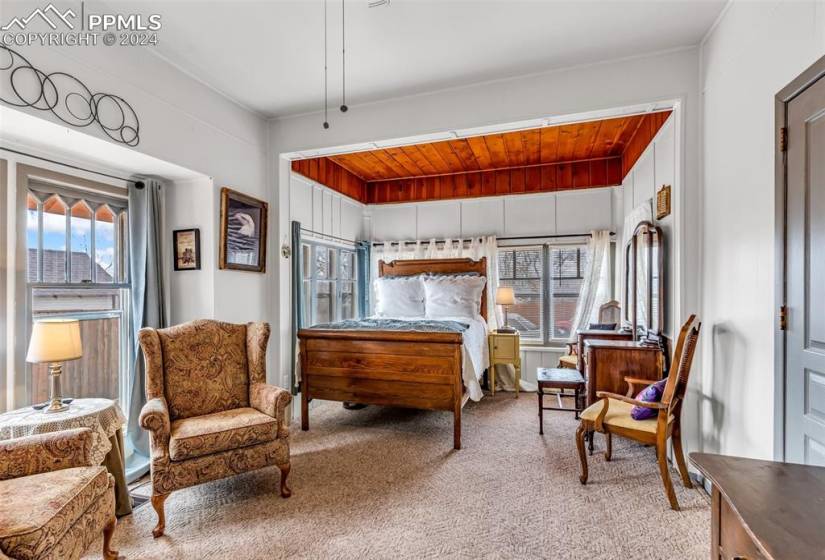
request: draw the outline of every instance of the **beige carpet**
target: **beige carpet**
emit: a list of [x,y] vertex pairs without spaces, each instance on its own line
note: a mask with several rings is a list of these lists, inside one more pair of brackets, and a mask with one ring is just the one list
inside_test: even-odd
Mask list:
[[[582,487],[573,436],[577,424],[570,413],[550,412],[545,418],[545,436],[538,435],[535,395],[502,394],[465,406],[463,450],[452,451],[451,414],[370,407],[359,411],[346,411],[337,403],[325,403],[311,411],[312,431],[304,433],[294,426],[291,484],[293,496],[286,501],[278,496],[278,471],[274,468],[174,493],[167,501],[167,536],[153,541],[150,532],[156,518],[148,504],[120,521],[114,542],[126,559],[258,559],[297,558],[332,559],[402,558],[419,559],[436,558],[681,559],[706,558],[709,550],[709,500],[704,492],[675,486],[683,511],[671,512],[661,487],[653,451],[622,439],[614,439],[614,460],[607,464],[599,452],[590,457],[590,483]],[[597,435],[596,451],[604,445]]]

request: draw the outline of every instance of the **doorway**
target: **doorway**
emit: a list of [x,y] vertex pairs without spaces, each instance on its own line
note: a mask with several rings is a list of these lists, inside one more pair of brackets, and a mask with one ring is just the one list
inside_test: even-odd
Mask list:
[[825,466],[825,257],[825,131],[825,56],[777,95],[778,150],[777,167],[784,200],[784,263],[783,286],[784,301],[780,309],[779,328],[783,333],[784,353],[780,353],[784,375],[784,459],[789,462]]

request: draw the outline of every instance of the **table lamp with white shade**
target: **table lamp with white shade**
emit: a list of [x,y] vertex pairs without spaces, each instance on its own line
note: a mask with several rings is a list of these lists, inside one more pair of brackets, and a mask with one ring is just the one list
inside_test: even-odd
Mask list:
[[33,325],[26,361],[30,363],[49,363],[50,389],[49,404],[43,412],[49,413],[65,411],[70,407],[62,401],[61,386],[62,362],[79,359],[82,355],[82,347],[78,320],[54,319],[37,320]]
[[498,328],[498,332],[503,333],[514,333],[518,331],[516,329],[508,325],[508,306],[515,304],[515,300],[513,288],[509,287],[498,287],[496,292],[495,303],[502,306],[504,310],[504,326]]

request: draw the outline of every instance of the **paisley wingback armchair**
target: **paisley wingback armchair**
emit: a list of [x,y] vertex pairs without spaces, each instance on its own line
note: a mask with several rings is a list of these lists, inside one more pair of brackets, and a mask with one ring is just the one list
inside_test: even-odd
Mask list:
[[165,329],[143,328],[138,335],[146,365],[146,386],[147,402],[141,411],[140,425],[150,432],[152,503],[159,520],[152,534],[156,538],[164,534],[165,526],[164,502],[172,491],[241,473],[274,465],[280,469],[280,494],[287,499],[291,494],[286,482],[290,468],[288,410],[292,395],[286,390],[266,384],[265,358],[271,328],[265,323],[233,324],[209,320],[199,320]]
[[75,560],[81,557],[88,548],[102,533],[104,537],[102,556],[105,560],[115,560],[119,555],[110,546],[116,525],[114,479],[103,466],[95,465],[91,457],[92,431],[88,428],[73,429],[0,441],[0,559],[29,560]]

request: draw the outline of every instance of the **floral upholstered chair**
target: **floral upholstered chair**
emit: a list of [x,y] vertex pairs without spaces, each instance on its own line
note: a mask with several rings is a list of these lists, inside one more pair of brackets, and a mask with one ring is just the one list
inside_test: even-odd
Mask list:
[[159,520],[153,531],[154,538],[163,535],[165,527],[164,502],[171,492],[202,483],[273,465],[280,469],[280,493],[285,498],[291,495],[286,481],[290,469],[289,436],[287,408],[292,399],[289,391],[266,384],[266,349],[271,329],[267,323],[232,324],[208,320],[199,320],[165,329],[143,328],[138,336],[146,364],[146,386],[147,402],[140,414],[140,425],[150,432],[152,503]]
[[92,431],[88,428],[75,429],[0,441],[0,559],[29,560],[75,560],[81,557],[92,543],[103,533],[103,559],[114,560],[119,556],[109,547],[116,525],[114,479],[103,466],[94,465],[91,457]]

